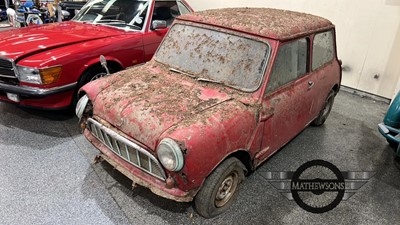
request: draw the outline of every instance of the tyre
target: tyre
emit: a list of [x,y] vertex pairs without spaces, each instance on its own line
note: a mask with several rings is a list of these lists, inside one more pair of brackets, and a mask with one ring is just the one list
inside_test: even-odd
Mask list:
[[397,150],[399,144],[388,139],[386,139],[389,144],[394,150],[394,151],[398,151]]
[[209,176],[205,181],[202,187],[198,193],[195,198],[195,208],[198,213],[202,216],[206,218],[214,217],[222,213],[228,209],[232,204],[234,200],[237,195],[239,185],[244,178],[244,171],[245,167],[237,158],[233,157],[227,159],[220,164]]
[[[106,71],[102,66],[98,65],[95,66],[84,72],[78,84],[78,86],[79,88],[83,86],[87,83],[107,75]],[[111,74],[111,71],[110,72]]]
[[312,121],[311,124],[313,126],[320,126],[324,124],[329,115],[333,105],[335,96],[336,95],[335,91],[331,90],[322,109],[321,110],[317,118]]
[[[107,75],[106,71],[101,65],[97,65],[93,67],[84,72],[79,80],[77,88],[73,96],[73,98],[71,104],[71,110],[75,110],[74,109],[79,99],[79,97],[77,93],[80,88],[91,81],[98,79]],[[113,73],[117,71],[109,67],[110,73]]]

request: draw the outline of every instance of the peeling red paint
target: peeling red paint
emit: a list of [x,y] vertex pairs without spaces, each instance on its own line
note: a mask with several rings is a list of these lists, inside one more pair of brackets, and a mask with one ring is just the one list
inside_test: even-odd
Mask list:
[[171,72],[168,67],[154,61],[143,66],[130,70],[123,71],[116,74],[120,79],[110,78],[116,80],[116,82],[98,95],[94,104],[94,114],[109,122],[128,135],[133,137],[150,148],[154,150],[161,134],[170,127],[204,110],[241,94],[235,90],[215,84],[207,83],[200,83],[184,75]]

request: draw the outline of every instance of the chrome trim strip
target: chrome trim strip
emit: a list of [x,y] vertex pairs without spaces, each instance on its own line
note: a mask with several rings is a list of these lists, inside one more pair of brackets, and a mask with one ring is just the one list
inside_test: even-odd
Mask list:
[[0,56],[0,59],[5,60],[10,62],[12,66],[13,67],[11,71],[14,71],[14,76],[2,75],[0,75],[0,76],[8,78],[14,78],[18,79],[18,72],[15,61],[12,59],[7,58],[3,57]]
[[[125,138],[114,131],[106,127],[90,117],[87,121],[88,127],[91,127],[91,133],[100,141],[114,153],[116,153],[120,158],[139,169],[149,174],[150,175],[155,177],[164,181],[166,180],[166,175],[159,161],[151,154],[145,149],[133,142]],[[136,153],[136,156],[138,160],[138,166],[131,161],[129,161],[116,152],[113,148],[107,145],[105,140],[103,140],[99,137],[97,129],[104,132],[109,135],[114,139],[121,142],[126,145],[126,150],[128,146],[134,149]],[[149,158],[148,163],[150,164],[153,162],[158,166],[161,173],[162,177],[154,173],[152,173],[153,169],[149,165],[150,169],[149,170],[145,169],[146,168],[141,167],[140,158],[139,154],[143,154]],[[96,129],[92,129],[93,127]]]
[[386,134],[388,134],[390,132],[388,128],[383,124],[385,123],[381,123],[379,124],[378,125],[378,126],[382,131],[383,132]]
[[6,75],[0,74],[0,77],[10,78],[17,79],[17,77],[15,76]]
[[22,95],[26,95],[32,97],[43,97],[61,92],[62,92],[74,89],[77,87],[77,82],[72,83],[65,85],[62,86],[45,89],[33,87],[25,86],[19,86],[7,84],[0,82],[0,90],[9,93],[17,94]]

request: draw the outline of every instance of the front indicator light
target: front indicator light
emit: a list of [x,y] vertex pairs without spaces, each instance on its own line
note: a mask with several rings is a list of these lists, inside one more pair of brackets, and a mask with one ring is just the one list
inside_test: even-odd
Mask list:
[[41,78],[42,84],[51,84],[57,82],[59,79],[62,71],[62,67],[61,66],[57,66],[55,67],[51,67],[47,68],[39,69],[39,71]]

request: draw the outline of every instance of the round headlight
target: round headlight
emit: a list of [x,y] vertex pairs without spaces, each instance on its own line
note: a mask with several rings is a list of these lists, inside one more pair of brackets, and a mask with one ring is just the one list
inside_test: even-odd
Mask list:
[[89,101],[89,99],[87,95],[86,94],[82,96],[79,100],[76,106],[75,112],[78,118],[81,119],[84,111]]
[[181,170],[184,164],[184,160],[182,151],[177,143],[173,140],[169,138],[164,138],[160,143],[158,146],[157,151],[158,158],[163,166],[168,170],[173,171],[177,171]]

